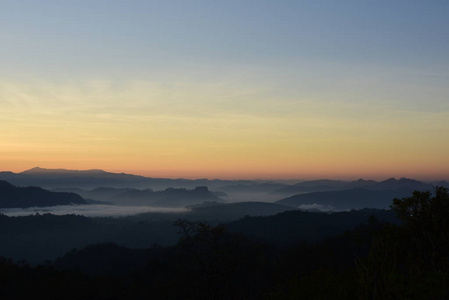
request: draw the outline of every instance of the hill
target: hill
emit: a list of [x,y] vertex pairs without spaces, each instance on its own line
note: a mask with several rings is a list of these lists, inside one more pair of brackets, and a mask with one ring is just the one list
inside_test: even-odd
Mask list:
[[0,181],[0,208],[17,208],[40,207],[60,205],[81,204],[87,204],[87,202],[79,195],[72,193],[63,193],[53,192],[37,187],[17,187],[5,181]]
[[425,190],[432,190],[435,184],[430,184],[411,179],[401,178],[398,180],[394,178],[389,178],[389,179],[379,182],[371,180],[365,180],[361,179],[354,181],[324,180],[305,181],[292,185],[283,187],[272,192],[272,194],[279,195],[290,196],[298,194],[331,191],[346,190],[360,188],[377,190],[400,189],[405,188],[422,191]]
[[194,189],[176,188],[168,188],[162,191],[154,191],[150,189],[115,188],[110,188],[102,187],[90,190],[86,190],[77,188],[58,188],[53,191],[64,191],[77,193],[84,198],[99,201],[103,201],[119,205],[147,206],[170,207],[184,207],[189,205],[193,205],[201,203],[205,201],[213,201],[222,202],[222,200],[209,190],[206,186],[201,187],[195,187]]
[[236,221],[228,223],[226,226],[230,231],[242,233],[245,235],[269,242],[273,242],[277,244],[295,244],[303,241],[310,242],[315,242],[334,235],[340,234],[362,223],[367,223],[369,219],[376,220],[381,222],[398,223],[397,219],[394,212],[390,211],[374,209],[364,209],[355,211],[328,213],[324,213],[308,212],[296,210],[283,212],[272,216],[246,217]]
[[370,208],[388,209],[392,199],[399,197],[405,197],[411,194],[414,189],[403,187],[404,188],[388,189],[376,189],[356,188],[344,190],[319,192],[296,195],[277,201],[277,203],[301,208],[301,206],[319,205],[327,207],[331,210],[344,210]]

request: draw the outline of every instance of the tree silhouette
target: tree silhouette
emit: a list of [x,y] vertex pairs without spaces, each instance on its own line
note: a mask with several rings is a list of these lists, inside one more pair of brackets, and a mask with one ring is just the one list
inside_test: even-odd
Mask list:
[[[193,222],[183,219],[179,219],[172,223],[179,228],[182,235],[178,244],[181,250],[193,263],[190,267],[199,278],[199,282],[193,285],[197,290],[198,297],[210,299],[232,299],[233,289],[231,278],[236,269],[236,265],[232,261],[229,251],[225,246],[225,229],[222,225],[212,226],[204,222]],[[205,292],[206,295],[201,295]]]
[[223,225],[212,226],[204,222],[193,222],[179,218],[173,224],[179,228],[182,235],[178,244],[178,248],[184,257],[184,267],[186,272],[191,275],[192,286],[196,289],[196,299],[249,299],[260,298],[261,289],[260,285],[265,279],[263,273],[265,259],[263,246],[248,239],[240,234],[228,232]]
[[447,189],[443,187],[436,187],[433,193],[429,191],[424,192],[418,191],[413,192],[412,196],[393,200],[391,207],[396,213],[399,219],[403,222],[401,226],[386,226],[373,236],[370,252],[366,258],[356,260],[356,265],[358,276],[358,298],[363,299],[449,299],[449,261],[448,257],[449,249],[449,194]]
[[411,197],[399,199],[394,199],[391,208],[396,211],[399,218],[404,221],[404,228],[411,237],[423,263],[432,267],[433,273],[443,266],[438,264],[443,262],[442,259],[447,256],[449,248],[449,194],[447,189],[443,187],[435,187],[434,195],[429,191],[425,192],[415,191]]

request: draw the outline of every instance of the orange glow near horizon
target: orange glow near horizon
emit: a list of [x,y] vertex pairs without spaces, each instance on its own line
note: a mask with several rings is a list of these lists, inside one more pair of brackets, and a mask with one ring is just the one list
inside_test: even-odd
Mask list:
[[338,168],[332,168],[332,166],[322,166],[311,169],[304,168],[300,171],[292,170],[296,168],[284,169],[261,168],[249,171],[246,167],[241,169],[229,167],[223,167],[218,169],[194,168],[177,169],[175,168],[153,168],[149,169],[139,168],[115,168],[97,164],[93,162],[34,162],[28,162],[9,164],[2,163],[3,167],[3,171],[11,171],[17,173],[30,169],[37,166],[48,169],[63,169],[78,170],[101,169],[108,172],[117,173],[124,173],[156,178],[214,179],[233,180],[254,180],[258,179],[265,180],[315,180],[324,179],[347,180],[368,179],[380,181],[393,177],[398,179],[403,177],[426,181],[431,181],[448,180],[449,176],[449,172],[435,172],[432,168],[422,169],[392,168],[385,167],[376,169],[367,167],[362,169],[358,167],[348,168],[343,172]]
[[[449,178],[449,140],[444,138],[448,128],[446,112],[404,112],[393,106],[379,107],[363,104],[326,102],[309,99],[282,100],[277,111],[260,105],[250,110],[250,101],[259,101],[256,94],[230,108],[222,106],[219,102],[211,106],[206,100],[196,100],[211,88],[206,86],[202,92],[190,87],[182,96],[183,103],[176,102],[179,96],[151,86],[131,85],[119,94],[102,92],[103,97],[110,102],[97,106],[96,97],[69,86],[57,87],[65,102],[59,106],[38,94],[25,95],[29,105],[17,104],[4,108],[4,125],[0,133],[0,166],[2,170],[18,172],[37,166],[44,168],[87,169],[101,169],[157,177],[183,178],[262,179],[385,179],[391,177],[409,177],[417,179],[440,180]],[[139,100],[147,95],[159,95],[149,103]],[[126,102],[127,94],[135,98],[135,102]],[[235,91],[227,96],[233,101]],[[227,91],[223,88],[221,97],[225,97]]]

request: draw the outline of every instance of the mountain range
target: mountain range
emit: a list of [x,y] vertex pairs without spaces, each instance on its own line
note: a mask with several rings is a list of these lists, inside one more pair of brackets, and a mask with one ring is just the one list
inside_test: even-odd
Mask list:
[[355,188],[343,190],[318,192],[309,193],[296,195],[277,201],[277,203],[306,209],[307,208],[315,208],[325,210],[339,210],[337,211],[345,210],[369,208],[389,209],[393,199],[407,197],[411,196],[414,190],[413,188],[405,188],[385,189],[377,189]]
[[62,187],[67,188],[75,188],[92,189],[100,187],[131,188],[159,190],[163,190],[167,188],[186,188],[191,189],[200,186],[207,186],[211,188],[219,186],[234,184],[251,184],[255,182],[247,180],[219,180],[197,179],[193,180],[180,178],[176,179],[162,178],[154,178],[137,175],[122,173],[112,173],[97,169],[87,170],[48,169],[47,169],[36,167],[19,173],[15,173],[7,171],[0,172],[0,180],[4,180],[18,186],[39,186],[44,188],[51,189]]
[[124,173],[113,173],[98,169],[86,170],[48,169],[37,167],[18,173],[6,171],[0,172],[0,180],[5,180],[17,186],[38,186],[49,189],[60,188],[73,188],[92,189],[100,187],[131,188],[162,190],[169,188],[184,188],[191,189],[200,186],[207,186],[210,190],[219,188],[225,192],[240,193],[262,192],[280,195],[305,193],[356,188],[367,188],[386,189],[404,187],[427,189],[437,185],[449,187],[449,182],[443,181],[425,183],[415,180],[403,178],[399,179],[391,178],[380,182],[361,179],[354,181],[330,180],[329,179],[304,181],[280,180],[251,180],[187,179],[154,178]]
[[449,182],[442,181],[438,183],[426,183],[412,179],[402,178],[398,179],[390,178],[389,179],[379,182],[372,180],[367,180],[361,179],[354,181],[324,180],[305,181],[278,189],[272,192],[272,194],[281,195],[291,195],[309,193],[315,192],[332,191],[344,190],[361,188],[375,190],[384,190],[406,188],[416,190],[432,190],[435,185],[449,186]]
[[[338,181],[315,181],[299,183],[299,184],[273,192],[281,195],[291,193],[297,194],[277,201],[277,203],[301,208],[320,208],[326,210],[344,210],[369,208],[388,209],[394,198],[401,198],[411,196],[414,191],[432,191],[437,184],[425,183],[412,179],[402,178],[398,180],[393,177],[384,181],[379,182],[368,180],[359,180],[350,182]],[[437,185],[447,186],[447,182],[441,182]]]
[[272,202],[297,208],[308,209],[340,210],[368,208],[388,208],[393,198],[410,196],[414,190],[433,190],[436,185],[449,187],[449,183],[445,181],[427,183],[411,179],[403,178],[398,179],[392,178],[382,181],[367,180],[361,179],[353,181],[331,180],[313,180],[294,183],[290,181],[197,179],[198,180],[180,179],[154,178],[122,173],[112,173],[97,169],[84,171],[60,169],[45,169],[37,167],[20,173],[6,172],[0,172],[0,180],[5,180],[16,186],[37,186],[59,192],[68,192],[75,193],[88,200],[105,201],[119,205],[147,205],[165,207],[181,207],[197,204],[206,201],[223,202],[217,195],[225,196],[226,202],[259,201],[266,202]]
[[194,189],[176,188],[168,188],[162,191],[154,191],[150,189],[117,188],[103,187],[97,188],[90,190],[86,190],[78,188],[59,188],[53,189],[53,191],[64,192],[71,192],[76,193],[86,199],[91,200],[107,202],[110,204],[130,206],[140,206],[171,207],[184,207],[189,205],[193,205],[208,201],[222,202],[223,201],[208,189],[208,188],[204,186],[202,187],[195,187]]

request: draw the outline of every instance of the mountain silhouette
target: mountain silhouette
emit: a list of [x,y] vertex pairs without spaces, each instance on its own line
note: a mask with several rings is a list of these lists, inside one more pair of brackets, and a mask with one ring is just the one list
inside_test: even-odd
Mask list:
[[431,190],[433,189],[433,185],[421,182],[416,180],[405,178],[401,178],[398,180],[394,178],[390,178],[386,180],[381,182],[380,182],[373,186],[373,188],[380,189],[391,189],[406,188],[423,191],[427,190]]
[[209,190],[206,186],[201,187],[195,187],[194,189],[174,188],[168,188],[162,191],[154,191],[150,189],[115,188],[106,188],[104,187],[91,190],[86,190],[74,188],[63,188],[53,189],[56,191],[75,192],[84,198],[99,201],[104,201],[113,203],[117,205],[128,205],[168,207],[183,207],[200,203],[206,201],[213,201],[222,202],[222,200]]
[[[393,190],[397,189],[432,190],[435,183],[424,183],[416,180],[404,178],[397,179],[392,178],[379,182],[361,179],[354,181],[332,180],[325,179],[305,181],[294,184],[291,180],[280,181],[258,180],[241,180],[197,179],[193,180],[180,178],[176,179],[147,177],[123,173],[113,173],[98,169],[84,170],[50,169],[36,167],[19,173],[7,172],[0,172],[0,180],[4,180],[16,186],[37,186],[47,189],[59,189],[76,192],[84,198],[100,201],[118,202],[122,205],[131,204],[164,206],[168,203],[173,207],[177,205],[189,205],[196,204],[202,201],[215,201],[212,195],[205,196],[198,194],[199,202],[194,201],[190,194],[182,195],[183,191],[165,191],[170,188],[193,190],[199,186],[206,186],[213,191],[220,191],[227,194],[226,200],[230,202],[253,201],[271,202],[291,196],[309,193],[348,190],[358,188],[370,190]],[[88,192],[69,190],[68,189],[78,188]],[[181,201],[180,197],[187,197],[188,201]],[[442,182],[444,186],[448,186],[448,182]]]
[[193,179],[195,180],[179,178],[178,179],[162,178],[155,178],[123,173],[113,173],[98,169],[84,170],[50,169],[36,167],[19,173],[15,173],[6,171],[0,173],[0,180],[5,180],[17,186],[38,186],[49,189],[62,188],[73,188],[92,189],[100,187],[129,188],[145,189],[150,188],[153,190],[163,190],[169,188],[182,188],[193,189],[199,186],[207,186],[212,189],[219,186],[244,184],[248,185],[253,184],[257,185],[265,183],[246,180]]
[[358,188],[343,190],[319,192],[295,195],[278,201],[276,203],[297,207],[301,207],[301,205],[311,205],[316,204],[331,207],[336,210],[344,210],[370,208],[387,209],[394,198],[398,198],[405,197],[411,194],[415,190],[407,187],[401,187],[403,188],[377,189]]
[[60,205],[81,204],[87,204],[87,202],[79,195],[72,193],[63,193],[53,192],[37,187],[17,187],[5,181],[0,181],[0,208],[17,208],[40,207]]
[[56,169],[47,169],[38,167],[34,167],[34,168],[22,172],[19,174],[28,175],[51,175],[62,176],[67,175],[71,176],[76,175],[80,176],[88,174],[89,175],[102,175],[107,174],[107,172],[99,169],[82,170],[78,170]]
[[305,181],[291,186],[286,186],[271,193],[285,196],[310,193],[346,190],[361,188],[366,189],[384,190],[399,189],[411,189],[423,191],[428,190],[432,190],[434,185],[411,179],[401,178],[398,180],[394,178],[389,178],[389,179],[379,182],[371,180],[365,180],[361,179],[349,182],[348,181],[328,180]]

